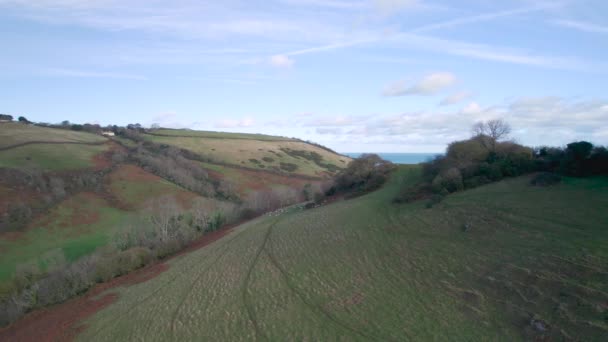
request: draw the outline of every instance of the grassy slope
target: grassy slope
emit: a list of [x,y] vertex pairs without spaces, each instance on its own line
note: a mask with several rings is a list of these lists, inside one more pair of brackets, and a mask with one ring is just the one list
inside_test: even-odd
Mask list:
[[136,216],[136,210],[143,209],[150,201],[163,196],[173,196],[184,209],[190,208],[194,199],[202,199],[199,203],[214,211],[219,203],[216,199],[203,199],[197,195],[133,165],[121,165],[106,177],[106,188],[112,198],[108,199],[94,193],[82,193],[68,198],[55,207],[47,214],[30,223],[24,233],[10,233],[0,234],[0,251],[3,255],[0,259],[0,283],[9,279],[13,274],[17,264],[37,260],[47,252],[58,248],[63,250],[68,260],[74,260],[93,251],[109,242],[112,235],[118,230],[128,226],[130,218]]
[[[0,167],[24,169],[38,169],[51,171],[74,170],[93,166],[93,157],[107,150],[108,145],[53,144],[37,143],[0,151]],[[0,124],[0,148],[30,142],[77,143],[102,143],[108,139],[89,133],[27,125],[15,123]]]
[[[105,194],[82,193],[67,198],[54,207],[46,214],[33,220],[23,232],[0,233],[0,288],[13,276],[17,264],[39,260],[46,253],[55,249],[63,250],[68,260],[74,260],[93,251],[98,247],[107,244],[113,233],[128,224],[128,219],[134,215],[136,210],[143,208],[150,200],[167,195],[175,197],[184,208],[188,208],[197,195],[132,165],[122,165],[107,176],[105,182]],[[93,158],[108,149],[109,144],[95,145],[69,144],[51,144],[37,143],[0,151],[0,167],[16,168],[28,170],[33,168],[54,172],[75,171],[89,168],[94,165]],[[107,138],[88,133],[26,125],[16,123],[0,124],[0,147],[34,141],[53,142],[64,142],[103,143]],[[32,190],[27,191],[4,183],[0,179],[0,215],[4,214],[10,202],[19,201],[34,207],[42,207],[42,199],[40,194]],[[212,209],[216,207],[217,201],[213,199],[206,199],[203,204]]]
[[[278,216],[267,216],[239,227],[234,233],[207,247],[173,260],[170,269],[151,281],[119,289],[119,300],[86,321],[87,329],[78,337],[82,340],[241,340],[254,338],[280,340],[511,340],[530,338],[530,321],[532,314],[548,323],[555,337],[564,334],[585,340],[599,340],[608,333],[606,306],[608,302],[608,232],[605,228],[608,221],[608,179],[572,180],[551,188],[534,188],[527,185],[528,177],[511,180],[450,196],[442,205],[426,210],[423,203],[396,206],[389,203],[399,183],[416,181],[418,169],[409,167],[382,190],[360,198],[308,211],[293,210]],[[461,229],[466,221],[472,226],[466,233]]]
[[129,213],[112,207],[102,198],[92,193],[82,193],[67,199],[54,208],[47,214],[31,223],[26,231],[22,233],[11,233],[0,235],[0,249],[2,253],[0,260],[0,283],[10,278],[14,272],[17,264],[37,260],[48,251],[59,248],[63,250],[68,260],[74,260],[95,250],[99,246],[107,243],[112,233],[122,226]]
[[[295,158],[283,152],[280,148],[289,148],[293,150],[312,151],[319,153],[325,162],[344,168],[351,159],[335,154],[307,143],[295,140],[271,136],[233,133],[205,132],[181,130],[159,130],[161,134],[171,133],[172,137],[151,135],[145,134],[145,138],[155,142],[171,145],[190,150],[199,154],[210,157],[217,162],[259,169],[279,167],[281,162],[297,164],[298,168],[294,173],[312,176],[319,176],[328,171],[318,166],[314,161],[303,158]],[[273,161],[263,161],[264,157],[273,159]],[[256,159],[259,163],[254,162],[250,159]]]
[[104,137],[84,132],[79,132],[68,130],[58,129],[28,125],[17,123],[0,123],[0,147],[4,147],[17,144],[24,143],[30,141],[74,142],[82,142],[89,143],[102,142],[107,140]]

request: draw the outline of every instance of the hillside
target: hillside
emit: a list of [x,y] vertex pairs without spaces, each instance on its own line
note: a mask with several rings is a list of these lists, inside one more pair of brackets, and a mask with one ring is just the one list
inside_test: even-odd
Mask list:
[[300,175],[316,177],[323,177],[334,173],[340,169],[346,167],[350,159],[323,148],[300,140],[257,134],[227,133],[184,130],[159,129],[150,131],[141,135],[145,140],[186,149],[192,152],[209,159],[212,163],[258,170],[267,170],[292,175]]
[[16,123],[2,123],[0,127],[0,168],[34,169],[56,171],[95,167],[94,156],[108,150],[110,142],[104,137],[87,133],[56,129]]
[[[51,313],[37,316],[0,333],[0,337],[35,337],[37,332],[69,335],[79,332],[77,339],[84,341],[147,340],[380,340],[560,340],[564,339],[601,340],[608,334],[608,234],[605,224],[608,220],[608,178],[566,179],[561,184],[549,187],[531,187],[529,175],[450,195],[440,204],[427,210],[422,202],[399,205],[389,204],[399,188],[405,183],[414,184],[419,178],[419,168],[410,167],[401,169],[383,189],[368,195],[310,210],[293,208],[260,218],[236,228],[227,236],[208,246],[178,257],[150,272],[157,276],[152,279],[112,288],[93,297],[74,301],[56,309],[84,319],[66,331],[46,331],[57,318]],[[92,307],[106,307],[86,319]]]
[[[45,270],[46,259],[60,254],[70,263],[110,243],[115,236],[142,216],[156,201],[168,197],[175,201],[179,210],[203,210],[209,214],[221,211],[224,216],[236,215],[237,206],[245,206],[248,198],[264,197],[260,193],[278,196],[283,194],[292,196],[286,202],[297,200],[306,184],[318,185],[329,172],[311,161],[301,157],[276,156],[274,163],[280,166],[278,172],[270,172],[270,162],[257,151],[260,162],[256,168],[185,159],[162,151],[146,150],[145,155],[137,153],[142,145],[121,135],[110,139],[97,134],[17,123],[1,123],[0,128],[0,238],[0,301],[12,288],[11,280],[20,269],[28,269],[32,266]],[[207,139],[215,142],[216,156],[241,153],[234,149],[235,141],[246,142],[248,148],[263,146],[269,150],[279,151],[287,143],[333,160],[344,158],[320,148],[296,140],[262,135],[161,129],[154,132],[165,136],[144,135],[151,139],[162,138],[173,144],[169,135],[179,135],[174,139]],[[280,169],[281,162],[301,165],[298,172],[291,172]],[[205,141],[192,140],[196,146],[204,146]],[[182,138],[183,133],[197,138]],[[238,162],[227,156],[225,161]],[[263,162],[269,169],[262,168]]]

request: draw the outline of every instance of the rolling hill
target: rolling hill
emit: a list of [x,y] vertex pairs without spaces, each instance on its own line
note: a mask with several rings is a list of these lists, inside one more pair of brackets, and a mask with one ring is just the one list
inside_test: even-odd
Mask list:
[[[11,287],[10,281],[20,264],[40,264],[44,269],[43,260],[48,253],[63,253],[68,261],[73,261],[109,243],[113,236],[156,199],[168,196],[175,199],[183,210],[189,210],[194,203],[208,211],[237,206],[239,199],[227,199],[214,194],[220,183],[224,188],[233,189],[237,196],[243,198],[253,191],[270,191],[278,189],[302,189],[306,184],[320,182],[330,171],[302,157],[278,156],[271,163],[265,156],[288,146],[293,146],[341,165],[350,160],[316,146],[290,139],[261,135],[159,129],[154,133],[163,135],[142,134],[149,140],[160,139],[163,144],[181,145],[182,140],[191,144],[196,152],[206,151],[203,147],[211,140],[218,156],[225,153],[227,157],[219,163],[192,161],[186,162],[197,163],[201,173],[208,173],[204,180],[197,179],[198,185],[205,185],[212,193],[201,193],[187,188],[177,180],[139,163],[131,157],[140,143],[121,136],[110,139],[97,134],[18,123],[1,123],[0,128],[0,240],[0,296]],[[260,158],[260,163],[246,166],[238,165],[239,160],[228,156],[239,152],[236,142],[244,142],[252,152],[246,159]],[[291,172],[280,169],[281,162],[295,164],[299,172]],[[273,163],[277,165],[277,171],[270,170]],[[150,153],[148,157],[155,158],[158,154]],[[257,151],[263,147],[266,152]],[[182,137],[186,133],[192,137]]]
[[258,170],[267,170],[289,174],[317,177],[323,177],[334,173],[340,169],[345,167],[351,159],[316,145],[296,139],[254,134],[211,132],[184,130],[160,129],[150,131],[141,135],[145,140],[186,149],[207,158],[214,164],[218,164]]
[[[150,280],[127,283],[96,292],[95,296],[78,299],[56,309],[80,318],[79,323],[48,336],[73,336],[83,341],[148,340],[399,340],[604,340],[608,333],[608,211],[608,179],[599,177],[586,179],[566,178],[561,184],[548,187],[529,186],[530,176],[523,176],[451,195],[438,205],[428,209],[420,202],[398,205],[390,203],[398,189],[419,179],[420,169],[404,166],[383,189],[367,195],[310,210],[293,207],[262,217],[233,229],[227,236],[205,247],[183,255],[148,271]],[[0,333],[0,337],[20,338],[46,331],[56,317],[51,313],[26,320]],[[102,308],[94,314],[90,307]]]

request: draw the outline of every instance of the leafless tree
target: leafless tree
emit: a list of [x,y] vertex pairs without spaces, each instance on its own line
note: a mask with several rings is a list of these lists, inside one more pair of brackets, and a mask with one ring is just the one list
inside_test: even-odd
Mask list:
[[478,138],[481,143],[487,148],[494,151],[496,147],[496,143],[507,138],[511,132],[511,126],[505,121],[501,119],[495,119],[484,122],[482,121],[473,125],[472,130],[473,135]]
[[151,224],[158,234],[159,238],[162,242],[169,240],[173,235],[173,229],[175,224],[175,220],[180,211],[179,207],[174,198],[170,196],[163,196],[153,202],[149,209],[151,211],[150,220]]
[[491,138],[495,141],[506,139],[511,132],[511,126],[505,121],[501,119],[496,119],[485,122],[478,122],[472,126],[472,131],[474,136],[479,136],[484,135]]

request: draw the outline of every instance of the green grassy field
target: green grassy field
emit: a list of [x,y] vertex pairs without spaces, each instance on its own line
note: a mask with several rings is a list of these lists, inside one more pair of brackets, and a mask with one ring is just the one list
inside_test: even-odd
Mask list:
[[[294,140],[285,140],[277,141],[266,138],[257,139],[258,135],[252,135],[256,138],[240,138],[240,135],[225,134],[217,133],[224,137],[222,139],[205,137],[209,132],[202,132],[202,137],[190,136],[177,136],[173,137],[149,135],[142,135],[147,139],[154,142],[171,145],[190,150],[201,155],[212,158],[213,161],[263,170],[268,169],[281,169],[281,163],[292,163],[298,167],[292,173],[313,176],[320,176],[329,170],[316,164],[313,160],[289,155],[280,149],[288,148],[297,151],[316,152],[323,158],[323,162],[340,167],[345,167],[351,159],[341,156],[303,142]],[[192,135],[198,131],[191,131]]]
[[276,216],[266,216],[241,226],[224,238],[206,247],[172,260],[168,270],[150,281],[117,289],[120,299],[86,321],[86,328],[78,338],[87,341],[141,340],[151,341],[172,340],[386,340],[530,340],[541,334],[532,327],[541,325],[546,336],[553,339],[601,340],[608,335],[608,210],[608,179],[568,179],[562,184],[547,188],[528,186],[529,177],[522,177],[448,196],[444,202],[430,209],[419,203],[395,205],[390,202],[399,187],[416,181],[420,174],[418,168],[404,168],[382,190],[359,198],[305,211],[293,209]]
[[93,143],[106,141],[107,139],[101,136],[96,135],[84,132],[78,132],[70,130],[59,129],[35,126],[18,123],[2,123],[0,126],[0,148],[27,142],[32,141],[61,142],[74,142]]
[[0,250],[2,254],[0,261],[0,283],[9,280],[15,271],[16,265],[28,262],[37,262],[46,253],[55,249],[62,249],[68,262],[74,260],[93,251],[98,247],[107,243],[114,232],[125,226],[125,221],[131,213],[114,208],[102,198],[90,193],[83,193],[67,199],[54,208],[47,214],[31,223],[26,232],[0,235]]
[[[89,133],[42,127],[17,123],[5,123],[0,125],[0,148],[26,143],[35,142],[35,143],[0,151],[0,167],[23,169],[35,169],[47,171],[55,171],[72,170],[93,167],[93,157],[107,150],[109,145],[101,144],[108,140],[103,137]],[[101,145],[85,145],[83,144],[98,144]]]
[[184,209],[189,209],[195,199],[206,208],[213,211],[219,205],[219,201],[201,197],[161,178],[146,172],[140,168],[132,165],[122,165],[107,176],[107,190],[112,199],[108,199],[94,193],[81,193],[67,198],[49,211],[29,224],[23,231],[0,234],[0,285],[10,280],[14,273],[17,265],[30,262],[39,262],[46,252],[58,249],[62,250],[69,262],[94,251],[97,248],[107,244],[116,231],[128,227],[130,218],[135,217],[140,209],[144,209],[150,201],[163,196],[170,196],[176,199],[179,205]]
[[94,166],[93,157],[107,150],[108,145],[88,145],[58,144],[54,145],[44,144],[35,144],[31,145],[27,145],[0,152],[0,167],[23,169],[35,169],[49,171],[53,171],[74,170],[88,168]]

